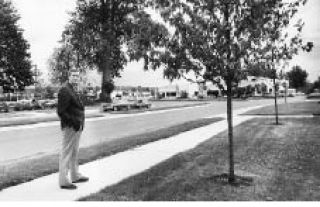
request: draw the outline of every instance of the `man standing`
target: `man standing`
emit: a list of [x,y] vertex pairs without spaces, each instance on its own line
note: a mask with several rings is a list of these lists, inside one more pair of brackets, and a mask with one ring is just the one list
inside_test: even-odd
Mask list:
[[[61,123],[62,135],[63,133],[62,148],[60,153],[59,166],[59,184],[62,189],[75,189],[77,188],[73,183],[85,182],[89,180],[88,178],[84,176],[79,173],[78,162],[79,143],[80,137],[84,127],[84,107],[82,102],[78,94],[76,93],[79,80],[79,75],[77,71],[70,71],[69,76],[69,82],[62,86],[58,94],[58,102],[57,113],[60,119]],[[70,170],[71,183],[67,176]]]

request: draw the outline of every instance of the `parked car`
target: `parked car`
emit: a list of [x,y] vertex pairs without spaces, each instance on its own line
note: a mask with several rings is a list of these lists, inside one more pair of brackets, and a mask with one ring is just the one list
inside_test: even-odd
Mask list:
[[25,99],[21,99],[23,100],[18,100],[15,108],[17,108],[15,109],[19,111],[24,110],[32,110],[33,108],[33,100]]
[[120,95],[117,95],[114,99],[113,97],[112,103],[106,103],[102,104],[102,110],[105,111],[113,111],[128,110],[132,108],[133,104],[134,101],[131,99],[127,97],[124,97]]
[[132,107],[140,109],[146,108],[147,109],[151,107],[151,104],[149,102],[149,97],[141,96],[136,96],[134,99],[134,106]]
[[12,106],[14,111],[23,111],[24,109],[23,103],[21,103],[17,101],[18,102],[11,103],[11,107]]
[[112,101],[112,103],[106,103],[102,104],[102,110],[105,111],[119,111],[124,110],[137,109],[150,108],[151,106],[151,105],[146,98],[145,100],[143,97],[131,96],[125,96],[117,95]]
[[0,102],[0,112],[5,112],[5,113],[9,112],[9,107],[6,102]]
[[57,99],[48,99],[41,105],[45,108],[50,108],[51,109],[56,107],[57,105]]
[[11,108],[14,108],[12,109],[16,111],[29,110],[34,110],[41,109],[43,108],[37,100],[33,99],[22,99],[15,102],[9,103],[11,104]]
[[15,108],[17,104],[17,102],[13,101],[7,101],[6,103],[8,107],[9,111],[9,112],[15,110]]
[[310,93],[307,97],[307,99],[320,99],[320,93],[316,92],[314,93]]
[[47,101],[46,99],[39,99],[41,100],[37,100],[38,105],[43,109],[44,109],[44,103],[48,102]]
[[38,100],[34,99],[32,101],[32,105],[34,110],[43,109],[43,107],[39,102]]

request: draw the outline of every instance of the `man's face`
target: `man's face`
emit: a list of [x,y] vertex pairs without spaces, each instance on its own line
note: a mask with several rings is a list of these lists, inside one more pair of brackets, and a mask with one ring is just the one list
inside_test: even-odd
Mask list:
[[71,72],[69,78],[69,83],[73,85],[73,86],[77,86],[79,82],[79,73],[77,72]]
[[80,78],[79,80],[79,73],[77,72],[71,72],[69,76],[69,83],[73,86],[74,90],[78,90],[78,86]]

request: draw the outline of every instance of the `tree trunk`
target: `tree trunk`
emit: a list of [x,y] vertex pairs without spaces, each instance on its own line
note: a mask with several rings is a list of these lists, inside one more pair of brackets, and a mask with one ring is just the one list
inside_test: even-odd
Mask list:
[[110,96],[112,91],[113,90],[109,90],[104,86],[113,84],[113,75],[112,77],[113,66],[112,61],[113,63],[112,56],[112,41],[115,39],[112,34],[113,34],[112,30],[113,26],[112,18],[114,17],[113,10],[113,1],[100,0],[101,5],[100,14],[102,18],[104,23],[102,25],[101,37],[102,51],[100,51],[100,63],[99,70],[102,71],[102,77],[101,88],[100,101],[109,103],[112,101]]
[[280,124],[279,123],[278,118],[278,112],[277,97],[277,88],[276,84],[275,77],[273,78],[274,88],[274,94],[275,108],[275,113],[276,125]]
[[111,101],[111,93],[107,90],[106,89],[104,86],[106,85],[104,84],[109,84],[113,82],[112,80],[111,73],[109,69],[110,68],[106,68],[103,70],[102,79],[101,92],[100,96],[100,100],[103,102],[110,103]]
[[111,94],[110,90],[107,90],[105,86],[113,83],[112,72],[112,64],[110,59],[110,55],[109,57],[107,57],[103,60],[101,65],[99,69],[102,71],[102,77],[101,88],[100,101],[108,103],[112,102],[111,101]]
[[232,103],[232,87],[231,80],[227,80],[227,113],[228,131],[229,149],[229,177],[228,179],[229,183],[233,183],[235,181],[234,166],[234,162],[233,143],[233,122]]
[[[233,75],[231,71],[230,65],[227,65],[226,70],[227,68],[228,77],[226,78],[227,86],[227,114],[228,130],[229,150],[229,173],[228,182],[230,183],[235,183],[234,164],[233,141],[233,124],[232,103],[232,83]],[[226,38],[228,43],[227,46],[228,44],[227,64],[230,64],[230,60],[231,54],[232,52],[230,47],[231,37],[231,33],[230,29],[229,29],[226,34]],[[229,3],[226,3],[226,8],[224,14],[225,20],[228,26],[230,26],[229,20],[230,16],[229,9],[230,6]]]
[[276,125],[280,124],[279,123],[278,118],[278,112],[277,97],[277,93],[276,78],[277,77],[275,65],[274,60],[274,47],[272,50],[272,60],[273,74],[274,72],[273,76],[274,92],[275,109],[275,113]]

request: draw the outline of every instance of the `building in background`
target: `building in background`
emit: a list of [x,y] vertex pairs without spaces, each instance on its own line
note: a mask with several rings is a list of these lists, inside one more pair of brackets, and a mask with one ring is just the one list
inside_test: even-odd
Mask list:
[[[190,98],[192,99],[197,98],[215,98],[220,97],[226,95],[222,92],[227,89],[225,83],[221,78],[219,85],[214,84],[210,81],[195,83],[190,82],[186,84],[172,84],[165,86],[159,87],[159,92],[160,98],[165,99]],[[273,79],[262,77],[248,76],[247,79],[240,81],[238,88],[242,88],[248,96],[249,93],[251,96],[274,96],[274,88]],[[280,79],[282,80],[276,79],[276,83],[278,86],[278,92],[280,96],[289,95],[289,94],[294,95],[294,91],[289,89],[288,88],[289,80]]]
[[[268,78],[264,77],[248,76],[246,80],[243,80],[239,83],[239,87],[243,87],[242,88],[250,86],[254,89],[252,96],[264,96],[266,95],[273,96],[275,95],[274,84],[273,79]],[[276,79],[276,83],[278,86],[278,90],[279,94],[284,94],[287,90],[288,92],[289,81],[284,79]]]
[[174,99],[179,98],[180,93],[180,89],[178,85],[179,84],[174,85],[170,84],[171,85],[163,86],[158,88],[159,97],[162,99]]
[[111,94],[111,98],[120,97],[118,96],[124,97],[128,96],[135,97],[143,97],[149,99],[157,99],[158,97],[158,88],[156,87],[150,87],[132,86],[115,86],[115,88],[113,92]]

